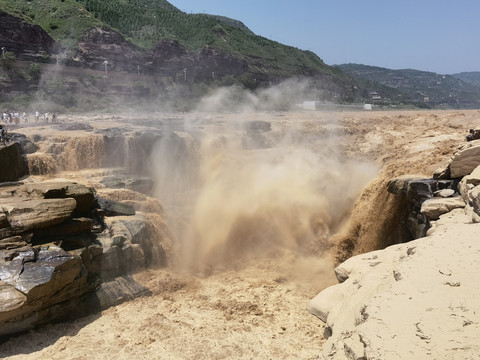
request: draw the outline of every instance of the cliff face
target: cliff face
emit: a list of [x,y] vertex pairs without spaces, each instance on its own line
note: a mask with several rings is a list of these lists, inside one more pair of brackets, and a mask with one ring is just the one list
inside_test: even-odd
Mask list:
[[57,45],[55,41],[39,26],[26,23],[21,19],[10,15],[0,10],[0,43],[1,47],[5,47],[6,51],[12,51],[19,60],[32,61],[41,61],[43,57],[56,51]]
[[248,67],[246,63],[228,54],[210,48],[204,49],[197,53],[191,53],[177,41],[169,40],[161,40],[152,50],[145,51],[128,42],[119,34],[114,31],[103,28],[94,28],[88,32],[84,38],[80,40],[78,50],[75,56],[67,61],[67,65],[78,66],[95,70],[103,70],[107,61],[107,71],[124,71],[133,73],[140,72],[144,74],[158,74],[168,76],[185,76],[190,80],[199,80],[212,79],[216,76],[233,75],[239,75],[246,71]]

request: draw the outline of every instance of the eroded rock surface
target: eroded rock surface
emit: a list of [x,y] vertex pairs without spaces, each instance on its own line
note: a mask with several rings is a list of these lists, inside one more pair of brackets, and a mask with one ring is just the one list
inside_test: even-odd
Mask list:
[[148,294],[147,290],[125,275],[153,265],[161,266],[166,264],[167,256],[162,244],[162,237],[166,234],[160,234],[144,214],[136,214],[132,206],[118,201],[97,198],[94,189],[78,183],[62,181],[47,181],[49,182],[8,184],[0,189],[0,337],[28,330],[44,324],[88,314],[137,296]]
[[455,227],[446,226],[429,237],[351,258],[337,268],[336,273],[341,283],[326,289],[310,302],[309,310],[327,323],[331,335],[323,349],[322,359],[404,359],[412,358],[475,359],[480,353],[478,335],[480,328],[480,303],[477,298],[480,287],[475,275],[480,269],[480,241],[480,224],[459,224]]

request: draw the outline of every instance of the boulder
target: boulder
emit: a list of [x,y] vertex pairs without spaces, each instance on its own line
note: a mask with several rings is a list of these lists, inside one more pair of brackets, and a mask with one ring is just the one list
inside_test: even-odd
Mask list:
[[127,189],[145,194],[151,194],[154,186],[154,182],[151,178],[145,177],[119,176],[108,176],[101,180],[100,182],[109,188],[116,189]]
[[426,201],[422,203],[421,209],[421,213],[431,220],[437,220],[441,215],[451,211],[452,210],[458,208],[463,208],[467,205],[460,195],[455,197],[445,198],[433,198]]
[[451,179],[462,177],[471,174],[476,167],[480,165],[480,141],[473,141],[466,144],[459,149],[453,156],[449,163],[450,175]]
[[2,210],[6,214],[10,226],[0,229],[0,238],[11,236],[27,232],[36,229],[41,229],[59,224],[70,218],[76,206],[76,202],[73,198],[57,199],[38,199],[12,198],[10,199],[4,199],[1,204]]
[[436,191],[435,190],[434,195],[435,197],[439,197],[446,198],[451,197],[455,194],[455,190],[451,189],[444,189]]
[[21,154],[32,154],[38,151],[39,150],[39,146],[33,142],[28,138],[25,135],[16,133],[9,133],[8,136],[11,142],[12,141],[18,143],[20,146],[20,150]]
[[[81,260],[78,256],[72,255],[57,247],[52,247],[30,248],[21,252],[10,261],[0,262],[0,276],[2,280],[0,284],[0,298],[4,300],[0,305],[0,336],[20,331],[24,331],[32,328],[39,323],[39,312],[55,304],[59,304],[85,292],[79,284],[83,268]],[[52,321],[52,315],[48,320]]]
[[93,189],[88,187],[87,186],[72,182],[56,182],[53,181],[49,182],[45,182],[29,184],[24,185],[18,188],[15,192],[19,195],[26,194],[48,199],[53,198],[73,198],[76,202],[76,212],[83,213],[89,211],[93,205],[95,193]]
[[141,296],[150,296],[152,292],[137,282],[130,276],[122,276],[102,283],[96,292],[100,305],[101,309],[105,309],[109,307],[117,305],[128,300],[132,300]]
[[135,209],[130,205],[120,202],[103,198],[97,198],[98,204],[101,210],[103,210],[106,216],[112,216],[135,215]]

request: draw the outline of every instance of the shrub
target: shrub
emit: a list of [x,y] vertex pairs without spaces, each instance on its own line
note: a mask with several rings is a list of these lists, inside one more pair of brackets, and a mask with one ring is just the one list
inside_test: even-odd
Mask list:
[[41,72],[40,65],[36,63],[31,63],[29,67],[28,73],[31,78],[37,80],[35,79],[39,79],[41,75]]
[[16,60],[16,58],[13,52],[7,51],[0,56],[0,63],[3,69],[10,69],[15,62]]

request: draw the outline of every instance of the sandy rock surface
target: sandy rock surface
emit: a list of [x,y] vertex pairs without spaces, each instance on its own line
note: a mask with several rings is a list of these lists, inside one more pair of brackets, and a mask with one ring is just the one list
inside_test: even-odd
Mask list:
[[338,285],[333,286],[313,299],[310,304],[311,311],[324,318],[332,331],[332,335],[324,346],[323,355],[325,359],[404,359],[408,358],[427,359],[477,359],[480,355],[480,344],[477,339],[480,328],[480,303],[478,296],[480,285],[475,275],[480,269],[480,241],[480,224],[462,223],[465,219],[462,213],[457,213],[455,222],[450,218],[436,228],[432,236],[352,258],[337,268],[337,272],[348,279]]

